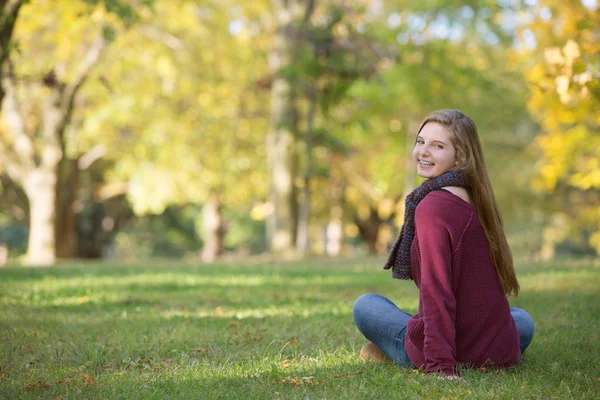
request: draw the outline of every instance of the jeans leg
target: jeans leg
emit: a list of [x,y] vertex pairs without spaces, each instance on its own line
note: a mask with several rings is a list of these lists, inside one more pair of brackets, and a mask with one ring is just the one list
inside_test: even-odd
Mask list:
[[372,342],[392,360],[398,365],[404,367],[411,367],[412,364],[406,352],[404,347],[407,322],[411,315],[401,310],[389,300],[381,295],[373,294],[365,294],[357,299],[353,307],[353,315],[356,326],[365,337]]
[[534,323],[532,318],[525,310],[518,308],[511,308],[511,314],[515,322],[519,336],[520,342],[520,346],[521,354],[523,354],[525,350],[530,344],[533,338],[534,332]]

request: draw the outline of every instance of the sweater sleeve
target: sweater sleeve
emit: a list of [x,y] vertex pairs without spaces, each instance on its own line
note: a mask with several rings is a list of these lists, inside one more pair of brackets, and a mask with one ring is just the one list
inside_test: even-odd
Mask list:
[[420,289],[421,316],[424,324],[424,344],[423,351],[427,373],[440,372],[448,376],[457,374],[456,367],[455,322],[456,302],[452,288],[452,275],[451,271],[452,255],[451,238],[444,219],[444,214],[450,212],[445,205],[439,204],[439,200],[425,198],[417,208],[415,216],[415,224],[421,258]]

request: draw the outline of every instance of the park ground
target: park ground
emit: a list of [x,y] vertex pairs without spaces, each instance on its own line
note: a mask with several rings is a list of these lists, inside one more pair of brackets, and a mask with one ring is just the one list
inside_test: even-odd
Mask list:
[[268,261],[203,265],[164,261],[133,265],[98,263],[67,264],[45,269],[0,268],[0,398],[85,399],[137,398],[226,399],[396,399],[482,398],[489,399],[583,399],[600,398],[600,259],[570,259],[559,261],[516,264],[522,292],[510,305],[527,309],[537,323],[534,340],[517,368],[510,370],[464,371],[464,382],[444,381],[415,370],[400,369],[391,364],[360,363],[358,352],[365,340],[354,327],[351,312],[353,301],[362,294],[373,291],[387,296],[408,312],[417,311],[417,291],[412,282],[392,280],[389,271],[381,271],[382,258],[363,258],[351,260],[316,260],[282,263]]

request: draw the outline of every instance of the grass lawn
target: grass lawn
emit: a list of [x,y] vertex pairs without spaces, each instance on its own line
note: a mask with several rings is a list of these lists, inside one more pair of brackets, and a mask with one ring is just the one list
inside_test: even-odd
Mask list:
[[449,398],[562,398],[569,399],[600,398],[600,262],[595,259],[517,265],[522,294],[510,304],[526,309],[537,323],[535,337],[518,368],[507,371],[464,371],[465,382],[444,381],[389,364],[360,363],[357,352],[365,342],[352,323],[351,306],[359,295],[374,291],[389,297],[409,313],[417,312],[417,291],[412,282],[393,280],[390,272],[381,270],[383,258],[354,260],[314,260],[309,262],[247,265],[189,265],[165,262],[151,265],[71,264],[46,269],[0,268],[0,398],[99,399],[122,398],[243,399],[264,398],[334,399]]

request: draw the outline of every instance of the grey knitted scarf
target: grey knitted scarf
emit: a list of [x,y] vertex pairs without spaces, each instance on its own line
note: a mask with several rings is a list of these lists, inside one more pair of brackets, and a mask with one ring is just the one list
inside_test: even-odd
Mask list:
[[412,279],[412,273],[410,253],[411,244],[414,238],[415,228],[414,221],[415,211],[419,203],[431,192],[447,186],[456,186],[469,188],[470,186],[467,175],[460,171],[450,171],[435,178],[429,179],[424,182],[407,196],[405,202],[405,209],[404,222],[400,233],[391,250],[386,263],[383,268],[393,270],[393,278],[407,280]]

